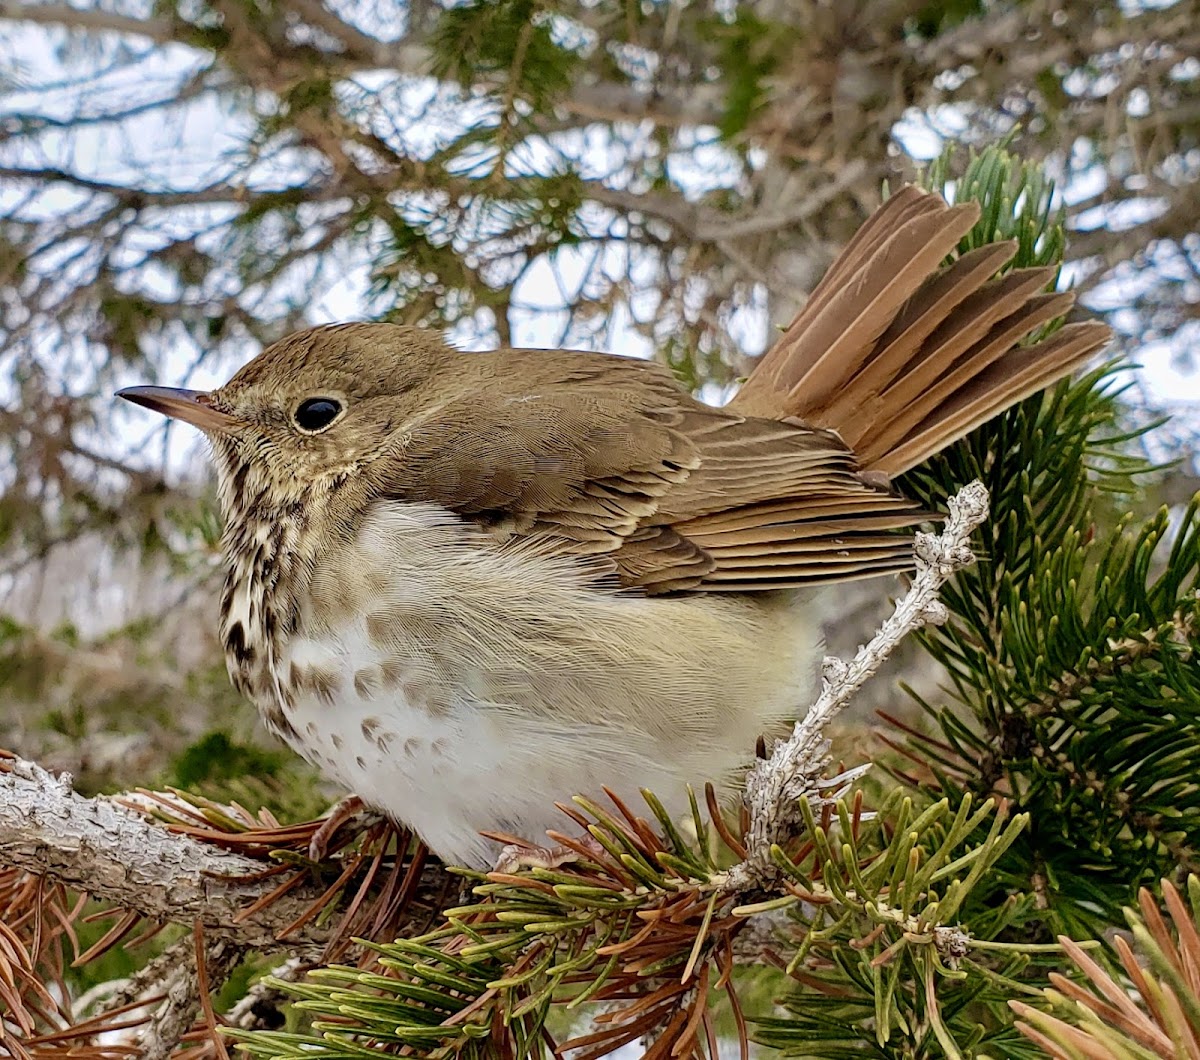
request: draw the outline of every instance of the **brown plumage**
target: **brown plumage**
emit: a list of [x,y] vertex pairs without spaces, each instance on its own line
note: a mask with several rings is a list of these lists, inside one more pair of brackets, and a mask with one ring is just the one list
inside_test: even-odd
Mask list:
[[630,798],[646,783],[678,807],[683,786],[726,775],[802,699],[819,655],[817,597],[777,592],[901,571],[910,565],[911,541],[898,531],[930,517],[887,482],[1091,357],[1108,338],[1100,323],[1071,324],[1032,346],[1020,344],[1071,305],[1071,295],[1047,293],[1051,269],[999,271],[1016,251],[1007,243],[955,255],[980,210],[905,187],[864,225],[727,409],[710,408],[684,392],[658,364],[556,349],[456,352],[428,331],[383,324],[346,324],[303,331],[271,346],[211,395],[137,387],[125,396],[201,425],[212,439],[220,477],[230,571],[221,617],[231,673],[275,731],[366,799],[411,824],[445,857],[484,865],[491,855],[479,829],[535,832],[556,821],[551,803],[607,783]]
[[[404,396],[412,410],[402,450],[377,471],[379,492],[399,499],[434,503],[509,534],[552,537],[568,553],[605,555],[623,586],[656,593],[690,590],[757,591],[868,577],[907,568],[911,547],[891,532],[929,517],[858,468],[895,476],[932,455],[1008,405],[1042,388],[1094,354],[1107,340],[1107,328],[1096,322],[1070,325],[1033,348],[1018,345],[1029,333],[1067,311],[1072,295],[1043,293],[1053,269],[1022,269],[992,278],[1017,250],[1013,242],[987,246],[942,265],[980,215],[975,203],[950,207],[934,196],[907,186],[884,205],[840,256],[805,307],[726,410],[707,407],[688,395],[657,365],[569,351],[511,350],[465,355],[448,350],[427,333],[368,323],[302,333],[274,346],[232,381],[247,387],[278,365],[377,359],[382,366],[404,359],[411,389]],[[347,383],[349,393],[370,393],[375,381]],[[436,409],[419,413],[429,394],[437,394]]]

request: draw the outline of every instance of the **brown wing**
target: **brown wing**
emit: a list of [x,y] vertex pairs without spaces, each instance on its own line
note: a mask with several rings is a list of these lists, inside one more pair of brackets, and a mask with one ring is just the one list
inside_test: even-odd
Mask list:
[[440,374],[438,392],[452,395],[406,427],[404,445],[386,467],[385,491],[405,499],[438,503],[507,536],[542,540],[573,554],[605,556],[622,585],[652,593],[686,590],[759,590],[870,576],[910,566],[911,543],[890,531],[926,518],[915,505],[859,477],[853,455],[835,434],[796,423],[754,418],[699,404],[658,365],[601,355],[555,351],[504,350],[491,353],[454,355]]
[[894,532],[927,516],[877,483],[926,459],[995,414],[1066,374],[1102,347],[1109,333],[1100,323],[1072,324],[1037,342],[1043,325],[1064,313],[1072,296],[1046,292],[1053,270],[1023,269],[996,276],[1017,250],[1011,242],[958,253],[959,244],[979,219],[978,204],[951,205],[916,188],[903,188],[871,217],[835,261],[796,319],[764,357],[727,410],[710,409],[679,390],[667,373],[655,365],[562,350],[437,355],[435,399],[425,399],[383,487],[402,497],[438,502],[503,534],[542,539],[565,551],[606,557],[622,584],[649,592],[771,589],[872,576],[909,567],[910,542]]

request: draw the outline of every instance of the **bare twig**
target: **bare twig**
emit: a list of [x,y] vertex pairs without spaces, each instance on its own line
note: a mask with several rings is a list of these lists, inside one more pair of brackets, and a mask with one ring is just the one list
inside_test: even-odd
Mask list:
[[21,3],[16,0],[5,0],[0,5],[0,19],[55,25],[84,32],[105,31],[143,37],[164,44],[174,40],[179,26],[169,18],[152,18],[144,19],[96,9],[85,9],[66,4],[48,3]]
[[786,740],[777,742],[769,757],[756,763],[748,775],[744,798],[751,815],[745,839],[747,858],[727,875],[726,886],[732,891],[764,886],[777,872],[771,854],[772,847],[793,835],[801,823],[800,800],[821,804],[837,796],[870,766],[855,768],[830,779],[823,776],[831,758],[825,729],[867,679],[874,674],[906,635],[925,624],[941,624],[949,615],[936,596],[943,585],[957,571],[971,564],[974,557],[969,545],[971,533],[985,520],[990,499],[984,486],[976,480],[949,500],[950,515],[941,535],[917,534],[914,547],[917,571],[910,588],[872,640],[860,648],[849,664],[830,656],[824,660],[822,694]]

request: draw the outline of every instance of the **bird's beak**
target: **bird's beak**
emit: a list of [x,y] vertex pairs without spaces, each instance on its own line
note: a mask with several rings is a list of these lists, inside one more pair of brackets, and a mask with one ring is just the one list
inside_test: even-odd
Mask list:
[[239,426],[239,421],[234,417],[215,408],[210,394],[202,391],[154,386],[136,386],[118,390],[117,396],[165,415],[185,421],[205,431],[226,433]]

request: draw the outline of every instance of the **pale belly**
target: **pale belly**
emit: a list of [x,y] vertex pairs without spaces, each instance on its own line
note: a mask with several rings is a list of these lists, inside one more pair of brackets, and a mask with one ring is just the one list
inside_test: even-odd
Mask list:
[[599,591],[571,564],[478,542],[437,511],[398,505],[379,511],[363,528],[354,549],[318,570],[299,631],[284,644],[274,667],[278,686],[289,690],[263,713],[281,719],[275,728],[302,756],[372,805],[413,828],[441,858],[478,867],[492,864],[499,848],[478,833],[503,830],[543,843],[546,828],[570,832],[573,824],[553,806],[579,793],[600,799],[605,785],[641,808],[640,788],[649,788],[674,811],[687,807],[686,785],[729,781],[751,757],[757,737],[792,719],[809,699],[819,650],[816,624],[793,599],[706,596],[646,599]]
[[[686,793],[668,747],[652,755],[649,741],[640,733],[572,720],[557,722],[524,711],[472,698],[466,688],[434,702],[425,693],[423,679],[416,674],[406,681],[393,663],[376,662],[376,670],[391,664],[396,681],[368,691],[355,688],[349,667],[327,695],[302,694],[285,713],[292,731],[279,734],[316,767],[371,805],[410,826],[446,861],[480,867],[494,863],[497,846],[480,836],[481,831],[502,831],[544,842],[547,827],[561,831],[575,828],[554,805],[578,793],[598,797],[606,784],[644,809],[637,791],[648,786],[681,811]],[[346,630],[338,642],[297,640],[288,655],[336,666],[365,656],[344,649],[358,641],[355,631]],[[731,765],[742,754],[712,756],[714,766]]]

